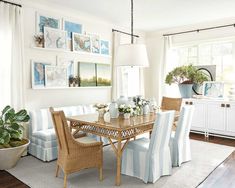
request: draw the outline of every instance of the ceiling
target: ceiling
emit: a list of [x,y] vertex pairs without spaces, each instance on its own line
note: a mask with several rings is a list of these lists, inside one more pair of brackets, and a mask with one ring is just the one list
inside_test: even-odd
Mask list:
[[[231,17],[235,17],[235,0],[134,0],[134,29],[140,29],[146,31],[150,31],[160,29],[192,24],[227,18]],[[108,21],[119,26],[129,26],[130,22],[130,0],[45,0],[45,1],[54,3],[76,9],[76,10],[90,14]]]

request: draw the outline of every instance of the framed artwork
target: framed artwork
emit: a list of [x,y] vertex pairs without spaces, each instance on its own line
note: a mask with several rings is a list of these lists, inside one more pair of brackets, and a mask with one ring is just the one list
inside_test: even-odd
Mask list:
[[68,86],[67,72],[67,68],[63,67],[53,66],[46,66],[45,69],[45,83],[46,87],[64,87]]
[[72,33],[72,41],[73,51],[86,52],[91,52],[91,41],[90,36],[80,34],[76,33]]
[[209,82],[204,82],[203,85],[203,96],[210,98],[223,98],[224,96],[224,84],[225,83],[221,82],[207,81]]
[[109,55],[109,41],[101,40],[100,42],[101,54],[105,55]]
[[110,65],[102,64],[96,64],[97,68],[96,66],[97,74],[97,86],[111,86],[111,67]]
[[56,29],[61,29],[61,18],[58,18],[50,16],[44,15],[45,14],[36,13],[36,33],[38,34],[42,34],[44,31],[44,27],[48,27]]
[[65,20],[63,20],[63,28],[66,32],[67,30],[67,38],[68,40],[72,40],[72,35],[73,31],[75,33],[80,33],[81,35],[82,31],[82,25],[78,23],[72,22]]
[[61,67],[65,67],[67,70],[67,79],[71,76],[75,77],[73,76],[77,75],[75,72],[75,67],[78,67],[76,66],[75,65],[74,59],[71,59],[57,56],[57,66]]
[[60,49],[67,49],[67,46],[66,41],[67,35],[66,31],[63,31],[58,29],[54,29],[46,27],[44,27],[44,42],[45,40],[44,44],[45,48]]
[[79,69],[80,85],[82,87],[87,87],[94,86],[98,85],[95,83],[97,82],[96,75],[96,64],[92,63],[87,63],[79,62]]
[[32,88],[44,88],[45,86],[45,67],[49,65],[50,65],[52,64],[48,62],[44,62],[31,60],[31,65],[32,81]]
[[93,34],[89,34],[89,35],[91,38],[91,52],[96,54],[100,54],[100,39],[99,35]]

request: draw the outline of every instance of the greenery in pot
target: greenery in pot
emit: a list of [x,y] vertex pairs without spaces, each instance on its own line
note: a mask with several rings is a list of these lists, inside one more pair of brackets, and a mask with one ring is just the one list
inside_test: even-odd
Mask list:
[[22,124],[28,122],[30,119],[30,117],[25,109],[23,109],[17,112],[11,107],[10,106],[6,106],[2,111],[1,115],[0,116],[0,149],[5,148],[15,147],[23,145],[27,143],[28,142],[27,140],[22,138],[23,136],[23,130],[24,128]]
[[132,105],[128,105],[123,104],[119,105],[118,109],[120,113],[125,113],[123,114],[127,113],[131,113],[133,110],[131,106]]
[[208,77],[202,72],[201,71],[197,71],[197,68],[192,65],[187,65],[183,66],[177,67],[167,74],[165,81],[165,83],[169,84],[170,86],[172,83],[183,84],[201,84],[205,81],[208,81]]

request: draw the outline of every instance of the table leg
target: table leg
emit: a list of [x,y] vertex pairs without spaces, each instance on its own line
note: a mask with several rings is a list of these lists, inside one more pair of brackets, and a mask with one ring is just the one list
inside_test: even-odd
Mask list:
[[121,163],[122,151],[121,146],[122,142],[121,144],[121,139],[118,140],[117,151],[117,168],[116,181],[116,185],[119,186],[120,186],[121,182]]

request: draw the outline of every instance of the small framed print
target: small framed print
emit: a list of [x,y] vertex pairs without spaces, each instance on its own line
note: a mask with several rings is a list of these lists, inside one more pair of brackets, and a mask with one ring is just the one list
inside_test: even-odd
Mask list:
[[67,87],[68,85],[67,72],[67,68],[63,67],[53,66],[46,66],[45,69],[45,83],[46,87]]
[[31,60],[31,65],[32,81],[32,87],[33,89],[38,88],[44,88],[45,86],[45,67],[51,65],[51,63],[49,62],[45,62],[33,60]]
[[100,41],[100,46],[101,50],[100,50],[102,55],[110,55],[110,51],[109,50],[110,46],[109,41],[103,40]]
[[76,33],[72,33],[72,41],[73,51],[84,52],[91,52],[91,40],[90,36],[85,35]]
[[72,58],[63,57],[57,56],[57,66],[62,67],[68,68],[67,69],[67,78],[72,77],[70,76],[75,77],[77,75],[78,67],[78,63],[75,63],[74,59]]
[[91,52],[96,54],[100,54],[100,39],[99,35],[93,34],[87,34],[90,36],[91,40]]
[[62,28],[61,25],[62,19],[60,18],[48,15],[39,13],[37,11],[36,16],[36,32],[34,33],[39,34],[43,34],[44,30],[44,27],[48,27],[56,29],[60,29]]
[[67,33],[67,38],[68,40],[72,40],[72,34],[73,32],[76,33],[82,34],[82,24],[70,21],[66,20],[68,19],[63,19],[63,28]]
[[61,31],[63,30],[56,29],[45,27],[44,30],[44,39],[45,43],[44,44],[45,48],[60,49],[65,49],[63,50],[67,49],[67,38],[66,40],[67,35],[66,31]]
[[203,83],[203,96],[207,98],[221,98],[221,100],[224,96],[224,83],[222,82],[208,81]]

